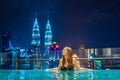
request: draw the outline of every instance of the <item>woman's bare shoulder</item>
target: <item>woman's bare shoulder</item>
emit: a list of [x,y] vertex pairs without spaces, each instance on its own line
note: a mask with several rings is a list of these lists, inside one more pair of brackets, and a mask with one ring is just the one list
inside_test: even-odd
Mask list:
[[80,64],[80,62],[76,60],[73,60],[73,64]]

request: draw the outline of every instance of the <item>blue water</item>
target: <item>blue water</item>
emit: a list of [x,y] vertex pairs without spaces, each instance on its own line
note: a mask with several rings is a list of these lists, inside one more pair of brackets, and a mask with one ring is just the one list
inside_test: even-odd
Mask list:
[[71,71],[54,71],[38,70],[0,70],[0,80],[120,80],[120,70],[87,70]]

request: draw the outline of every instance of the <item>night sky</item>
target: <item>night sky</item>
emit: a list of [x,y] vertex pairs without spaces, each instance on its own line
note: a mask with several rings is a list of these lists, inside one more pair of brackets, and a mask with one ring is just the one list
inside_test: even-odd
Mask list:
[[120,47],[120,0],[0,0],[0,32],[5,31],[9,31],[11,36],[12,45],[15,47],[16,46],[24,48],[28,48],[30,46],[32,37],[32,29],[35,16],[35,12],[37,12],[38,20],[40,28],[41,34],[41,44],[43,47],[44,34],[45,28],[47,21],[48,17],[47,16],[49,15],[50,22],[52,27],[53,36],[53,40],[57,42],[61,47],[66,46],[70,46],[70,47],[78,49],[79,45],[82,44],[87,44],[89,48],[95,47],[99,48],[106,47]]

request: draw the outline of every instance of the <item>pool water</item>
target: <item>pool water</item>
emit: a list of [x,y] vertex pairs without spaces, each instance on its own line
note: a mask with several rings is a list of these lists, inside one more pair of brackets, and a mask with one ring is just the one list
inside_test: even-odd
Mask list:
[[81,70],[77,71],[54,71],[38,70],[0,70],[0,80],[120,80],[120,70],[83,70],[79,71]]

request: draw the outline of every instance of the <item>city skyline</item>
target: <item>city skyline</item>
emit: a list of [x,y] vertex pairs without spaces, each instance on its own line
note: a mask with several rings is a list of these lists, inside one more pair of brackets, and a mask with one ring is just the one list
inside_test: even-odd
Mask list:
[[[105,0],[97,1],[91,1],[87,0],[83,1],[71,0],[59,0],[55,1],[55,0],[50,1],[44,0],[41,1],[37,0],[34,1],[30,0],[20,1],[22,0],[15,0],[9,1],[1,0],[0,3],[0,11],[1,9],[0,18],[0,32],[8,30],[11,33],[12,39],[11,41],[13,46],[28,48],[30,45],[32,37],[31,38],[32,31],[32,27],[34,20],[34,15],[36,11],[38,14],[38,22],[41,27],[40,26],[41,34],[42,35],[41,40],[44,41],[44,34],[47,18],[48,14],[49,15],[52,28],[53,36],[53,41],[56,41],[61,47],[68,46],[79,49],[78,48],[81,43],[86,44],[90,47],[96,47],[100,48],[109,47],[120,47],[120,40],[119,36],[120,32],[119,33],[120,25],[119,21],[120,17],[120,13],[119,9],[120,9],[119,3],[120,1],[114,1],[110,0],[110,1]],[[41,43],[42,46],[45,43]]]

